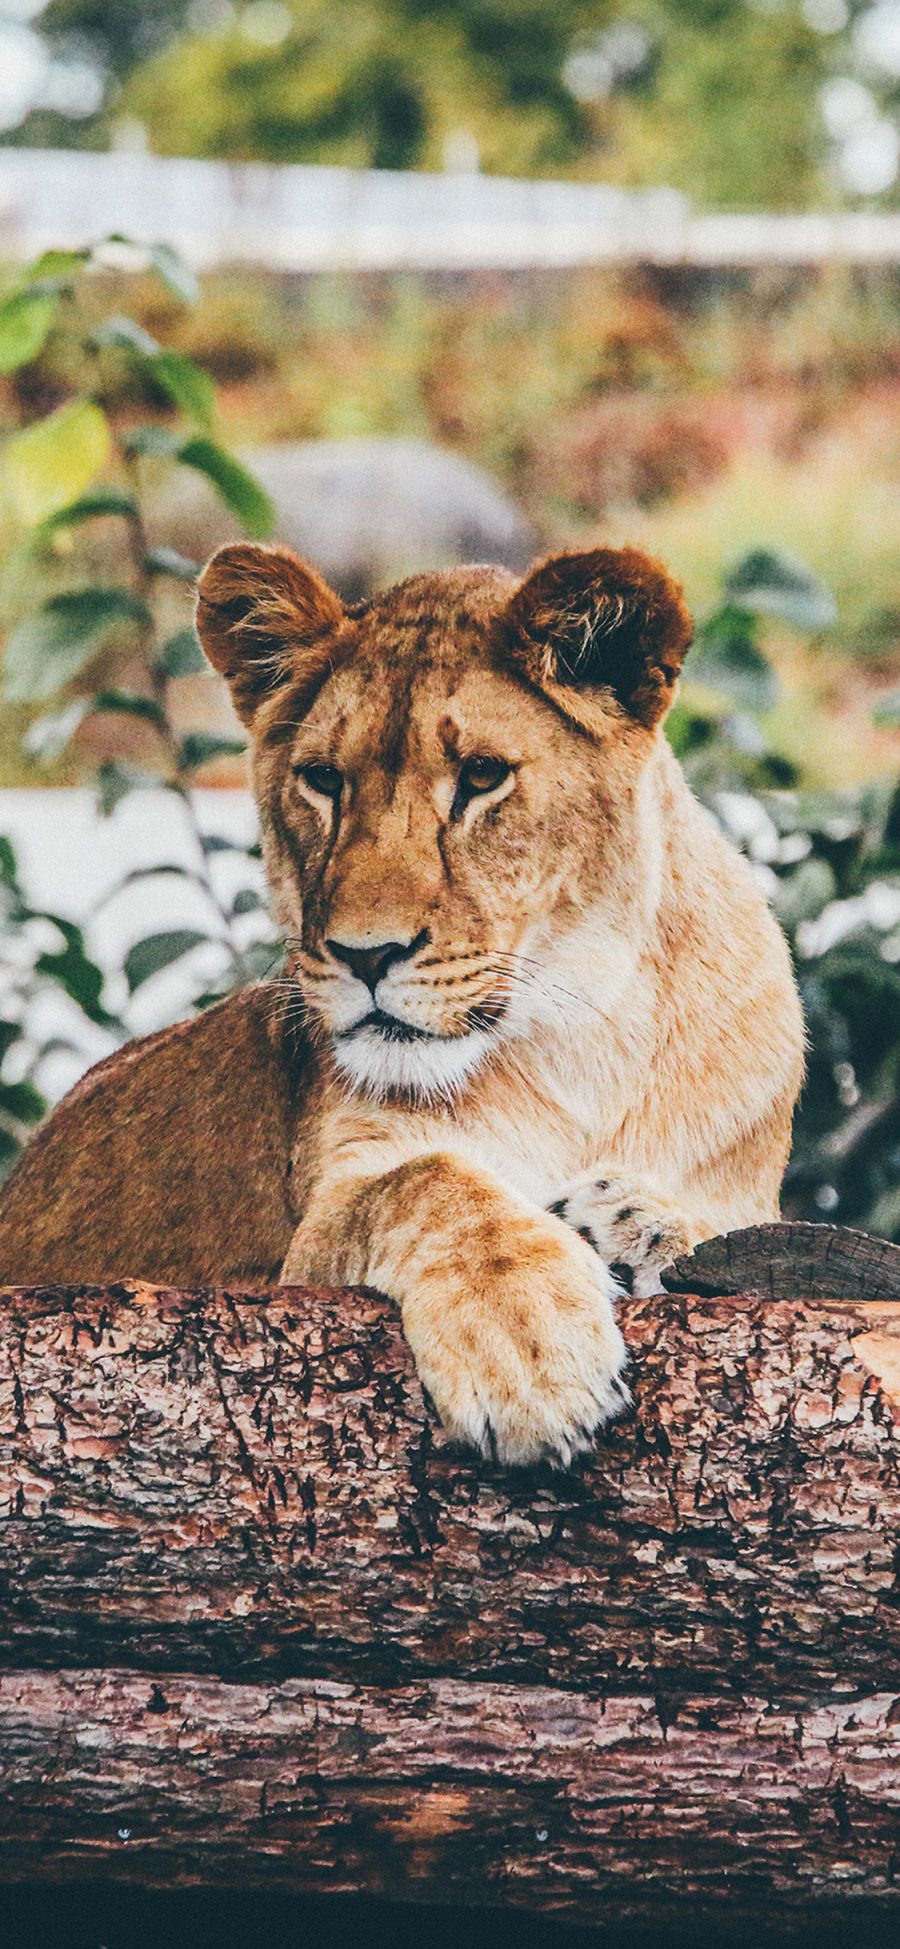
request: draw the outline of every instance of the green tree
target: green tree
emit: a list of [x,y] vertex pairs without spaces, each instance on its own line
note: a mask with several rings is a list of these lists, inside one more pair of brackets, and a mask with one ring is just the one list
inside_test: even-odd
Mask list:
[[189,0],[143,0],[136,6],[132,0],[49,0],[40,17],[41,32],[53,51],[67,53],[77,44],[84,53],[89,53],[113,75],[121,76],[164,46],[183,25],[189,10]]
[[147,124],[154,146],[169,152],[397,168],[442,167],[447,145],[459,130],[474,137],[485,168],[532,173],[574,168],[590,146],[590,119],[563,82],[563,67],[573,25],[597,9],[566,1],[555,16],[531,0],[505,7],[428,4],[430,0],[346,0],[339,12],[326,0],[294,0],[282,10],[286,32],[275,42],[263,44],[255,36],[270,16],[250,5],[223,32],[187,35],[135,72],[122,98],[127,109]]
[[798,207],[827,198],[826,137],[818,96],[834,59],[834,50],[793,5],[762,11],[742,0],[663,0],[647,0],[636,11],[655,57],[635,73],[631,87],[614,88],[595,107],[595,129],[606,174],[629,186],[658,182],[675,186],[700,205]]
[[87,113],[46,105],[35,107],[20,126],[3,131],[1,142],[38,147],[107,146],[110,108],[114,111],[120,84],[137,66],[161,52],[184,27],[191,0],[97,0],[49,0],[33,23],[58,71],[72,63],[93,70],[99,83],[100,107]]
[[895,113],[897,87],[859,48],[853,30],[872,0],[815,0],[557,0],[552,8],[543,0],[346,0],[339,9],[324,0],[192,0],[51,0],[39,24],[53,55],[91,60],[107,84],[102,109],[77,121],[40,108],[3,140],[104,144],[121,114],[139,118],[158,152],[401,168],[437,168],[476,152],[483,169],[510,174],[577,174],[637,186],[670,183],[704,205],[783,207],[832,202],[843,193],[821,107],[821,88],[835,77],[862,76],[873,115]]

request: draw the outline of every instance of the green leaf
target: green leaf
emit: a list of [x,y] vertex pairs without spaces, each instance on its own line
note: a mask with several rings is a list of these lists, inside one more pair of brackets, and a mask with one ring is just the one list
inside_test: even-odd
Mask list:
[[222,500],[238,517],[249,535],[263,539],[271,534],[274,526],[275,512],[270,498],[245,467],[216,443],[204,436],[189,441],[180,447],[178,457],[183,463],[203,473],[213,484]]
[[175,351],[163,351],[153,362],[153,372],[180,410],[209,429],[213,419],[215,400],[215,388],[212,379],[195,361]]
[[144,693],[110,689],[102,691],[95,696],[90,707],[95,713],[116,713],[144,719],[158,726],[164,726],[166,722],[165,714],[154,698]]
[[123,314],[117,314],[102,321],[90,335],[89,343],[100,349],[112,348],[125,350],[155,360],[160,351],[159,342],[136,321]]
[[700,706],[683,695],[678,697],[668,713],[665,723],[665,734],[677,757],[682,760],[688,759],[699,751],[708,750],[718,735],[721,727],[722,704]]
[[156,775],[137,766],[115,760],[105,760],[98,768],[96,778],[98,807],[102,816],[109,818],[121,801],[133,791],[158,786],[160,781]]
[[11,841],[4,834],[0,839],[0,881],[9,891],[18,893],[18,866],[15,851]]
[[12,294],[0,307],[0,373],[11,373],[35,357],[43,345],[57,308],[59,294],[21,290]]
[[277,941],[253,941],[243,952],[241,958],[248,975],[253,978],[265,979],[273,973],[283,960],[283,945]]
[[150,550],[145,558],[144,568],[151,574],[164,574],[192,584],[199,572],[200,564],[183,555],[174,548],[162,546]]
[[203,1012],[225,1000],[229,994],[233,992],[233,983],[226,978],[219,984],[208,989],[193,997],[192,1006],[199,1012]]
[[22,1025],[18,1022],[0,1021],[0,1064],[2,1062],[9,1050],[18,1041],[22,1039]]
[[21,1145],[13,1134],[7,1129],[0,1126],[0,1183],[5,1181],[10,1171],[21,1153]]
[[39,956],[35,964],[36,971],[52,979],[73,999],[91,1021],[101,1027],[117,1027],[117,1019],[106,1011],[101,1002],[104,979],[103,971],[91,960],[86,951],[81,930],[74,924],[55,917],[54,923],[64,936],[65,944],[61,951],[45,953]]
[[60,755],[92,709],[91,698],[79,696],[58,711],[42,715],[31,723],[23,737],[23,748],[27,754],[42,763],[52,762]]
[[132,993],[150,977],[181,958],[193,948],[207,941],[210,937],[193,929],[177,929],[153,934],[136,943],[125,956],[124,971]]
[[49,535],[92,519],[116,516],[131,518],[137,515],[137,505],[131,496],[115,489],[101,487],[83,496],[54,512],[42,523],[40,533]]
[[76,1043],[66,1037],[52,1036],[38,1044],[37,1061],[42,1063],[48,1056],[59,1053],[79,1055],[81,1051]]
[[248,849],[243,844],[220,835],[203,835],[202,842],[203,851],[208,855],[230,852],[246,853]]
[[259,895],[254,889],[246,888],[239,891],[234,899],[231,911],[234,918],[262,909],[263,903]]
[[155,661],[155,668],[161,675],[171,678],[204,673],[209,674],[210,668],[193,629],[187,628],[176,633],[164,643]]
[[179,769],[183,771],[191,770],[217,758],[242,755],[247,749],[247,740],[197,732],[186,734],[181,741],[179,749]]
[[5,447],[4,468],[9,498],[17,515],[25,522],[36,524],[71,503],[87,489],[108,458],[112,444],[106,416],[96,403],[85,398],[73,401],[14,436]]
[[123,889],[136,883],[162,875],[172,875],[186,879],[201,887],[205,893],[209,893],[206,881],[199,874],[177,862],[164,862],[154,865],[132,869],[123,875],[121,879],[98,899],[92,911],[98,911],[118,896]]
[[186,305],[194,305],[200,298],[200,286],[195,274],[172,246],[164,243],[153,247],[150,253],[151,265],[170,292]]
[[698,630],[687,668],[690,679],[723,693],[743,707],[755,712],[763,712],[771,708],[777,699],[779,687],[777,677],[756,641],[753,617],[736,606],[726,605],[709,618]]
[[33,1123],[39,1121],[48,1106],[42,1094],[30,1081],[23,1080],[15,1083],[0,1082],[0,1112],[21,1123]]
[[153,375],[179,409],[208,429],[212,423],[215,401],[215,388],[211,377],[189,356],[173,350],[163,350],[156,339],[139,323],[127,315],[115,315],[104,320],[93,333],[89,342],[98,349],[112,348],[134,354]]
[[89,588],[53,596],[37,613],[15,627],[7,638],[5,654],[5,691],[11,702],[40,702],[52,696],[83,670],[117,632],[128,626],[146,626],[151,619],[142,601],[121,589]]
[[91,256],[90,249],[86,247],[77,249],[62,249],[54,248],[46,250],[29,266],[27,276],[27,289],[51,280],[69,284],[72,279],[84,266]]
[[724,580],[724,591],[728,605],[753,613],[773,613],[799,629],[817,631],[831,626],[836,619],[836,605],[830,592],[801,561],[782,551],[758,549],[748,553],[729,571]]
[[170,458],[180,457],[182,443],[180,435],[173,433],[166,428],[153,423],[147,423],[133,428],[123,436],[122,443],[126,451],[140,455]]

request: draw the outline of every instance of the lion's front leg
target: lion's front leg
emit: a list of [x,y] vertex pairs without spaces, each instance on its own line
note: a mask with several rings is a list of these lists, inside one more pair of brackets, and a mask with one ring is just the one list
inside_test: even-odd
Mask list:
[[628,1290],[643,1298],[663,1290],[659,1273],[676,1259],[690,1253],[701,1240],[712,1235],[712,1226],[682,1208],[648,1178],[597,1169],[577,1178],[548,1208],[589,1243]]
[[623,1381],[624,1349],[611,1304],[617,1287],[597,1255],[558,1219],[526,1204],[485,1172],[450,1154],[437,1153],[415,1158],[381,1174],[320,1185],[289,1250],[281,1274],[282,1282],[365,1283],[397,1300],[419,1374],[449,1432],[482,1452],[512,1464],[546,1459],[567,1464],[629,1399]]

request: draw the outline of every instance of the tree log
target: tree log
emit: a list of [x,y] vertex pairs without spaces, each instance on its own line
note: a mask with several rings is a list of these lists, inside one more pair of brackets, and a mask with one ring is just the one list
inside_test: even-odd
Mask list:
[[900,1913],[900,1302],[679,1294],[621,1303],[637,1405],[573,1472],[501,1471],[455,1451],[428,1412],[393,1310],[371,1293],[178,1293],[126,1283],[113,1289],[7,1291],[0,1307],[0,1878],[346,1891],[522,1908],[584,1922],[709,1915],[790,1921],[855,1900],[858,1914]]
[[665,1271],[662,1278],[668,1290],[718,1295],[737,1294],[751,1290],[772,1299],[900,1299],[900,1245],[848,1228],[799,1221],[751,1227],[709,1239]]

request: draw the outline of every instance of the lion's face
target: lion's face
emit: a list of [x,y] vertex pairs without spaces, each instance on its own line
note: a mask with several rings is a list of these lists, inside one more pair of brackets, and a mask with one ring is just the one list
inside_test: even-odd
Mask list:
[[[250,726],[267,873],[312,1032],[329,1037],[339,1066],[355,1087],[373,1093],[451,1094],[493,1046],[561,1013],[567,943],[589,930],[596,964],[595,1007],[618,991],[642,928],[654,863],[640,785],[689,632],[679,597],[659,570],[631,550],[557,559],[519,585],[498,569],[473,569],[417,578],[349,611],[306,567],[281,551],[232,546],[215,556],[201,583],[198,622],[206,650],[230,679],[238,708]],[[597,677],[594,642],[600,643],[605,675]]]

